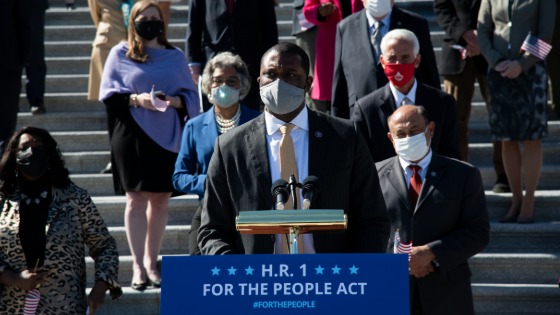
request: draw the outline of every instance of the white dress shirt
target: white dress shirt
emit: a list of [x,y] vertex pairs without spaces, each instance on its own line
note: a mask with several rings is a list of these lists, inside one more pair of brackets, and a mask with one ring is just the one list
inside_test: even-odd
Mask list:
[[413,85],[410,90],[406,95],[397,90],[391,83],[389,84],[390,88],[391,91],[396,103],[396,108],[398,108],[403,104],[401,104],[404,98],[407,97],[411,100],[411,104],[416,104],[417,79],[413,79],[414,81]]
[[[295,126],[290,134],[294,144],[294,149],[298,174],[297,182],[302,182],[308,175],[308,161],[309,133],[308,110],[306,105],[301,112],[290,122]],[[273,183],[280,178],[280,157],[279,146],[282,136],[279,128],[286,123],[278,119],[265,110],[264,112],[265,118],[266,136],[268,147],[268,157],[270,168],[270,172]],[[304,246],[304,253],[315,253],[312,233],[303,234]],[[277,235],[276,242],[276,253],[282,253],[282,242],[285,235]],[[300,189],[300,200],[303,200]],[[298,208],[301,209],[302,204],[298,204]]]
[[430,164],[432,156],[432,151],[430,148],[428,154],[417,163],[415,164],[400,157],[399,156],[399,161],[401,166],[403,169],[405,176],[405,182],[407,186],[407,190],[409,188],[410,182],[413,172],[411,168],[408,167],[411,165],[417,165],[421,167],[421,169],[419,172],[422,181],[422,183],[425,178],[429,164]]
[[[380,21],[383,22],[383,26],[380,28],[382,36],[385,36],[389,31],[390,22],[391,20],[392,10]],[[376,21],[372,15],[365,9],[364,10],[366,11],[366,15],[368,22],[368,38],[371,38],[371,36],[375,28],[375,23]]]

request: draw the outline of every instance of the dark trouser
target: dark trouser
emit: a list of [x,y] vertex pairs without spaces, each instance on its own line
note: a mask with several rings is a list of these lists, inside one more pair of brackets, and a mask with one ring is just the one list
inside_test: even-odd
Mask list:
[[17,115],[19,107],[19,101],[21,89],[21,79],[22,69],[19,70],[11,71],[0,70],[0,93],[3,97],[3,99],[0,103],[0,153],[2,153],[5,145],[14,132],[17,124]]
[[[468,125],[470,117],[475,83],[478,80],[482,96],[487,106],[489,97],[487,78],[485,73],[480,73],[471,59],[467,59],[465,67],[461,74],[453,75],[446,75],[444,82],[444,90],[455,98],[457,102],[457,117],[460,146],[461,159],[468,162],[468,147],[469,141],[468,132]],[[495,141],[493,144],[493,161],[494,167],[498,181],[505,180],[506,177],[502,159],[502,151],[501,142]]]
[[31,106],[40,106],[44,105],[45,82],[46,73],[47,69],[45,61],[44,36],[45,14],[45,7],[38,5],[29,5],[30,23],[30,47],[28,63],[26,67],[26,73],[27,79],[26,88],[27,98]]

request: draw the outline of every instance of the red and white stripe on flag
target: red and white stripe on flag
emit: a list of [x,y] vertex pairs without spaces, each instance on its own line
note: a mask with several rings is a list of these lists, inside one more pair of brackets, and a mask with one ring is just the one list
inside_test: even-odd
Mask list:
[[407,254],[410,261],[410,257],[412,253],[412,242],[410,242],[406,244],[402,242],[401,241],[399,231],[397,230],[395,234],[394,245],[394,253],[397,254]]
[[37,308],[40,301],[40,294],[39,290],[35,289],[31,289],[28,293],[26,297],[24,306],[24,310],[23,314],[26,315],[35,315],[36,313]]
[[521,49],[542,60],[545,60],[552,47],[550,44],[529,33],[526,38],[521,47]]

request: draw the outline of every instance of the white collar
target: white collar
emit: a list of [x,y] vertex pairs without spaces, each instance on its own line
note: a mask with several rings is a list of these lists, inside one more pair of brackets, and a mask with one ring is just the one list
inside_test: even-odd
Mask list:
[[[364,8],[368,22],[368,25],[370,29],[372,28],[377,20],[375,20],[373,16],[368,12],[366,8]],[[385,26],[389,27],[392,13],[392,8],[387,15],[382,19],[381,20]]]
[[411,162],[404,159],[399,156],[398,158],[401,166],[405,172],[406,175],[406,170],[408,166],[413,165],[417,165],[421,167],[422,171],[428,170],[427,169],[431,161],[432,156],[432,152],[431,147],[425,157],[421,159],[418,163],[411,163]]
[[[268,112],[269,111],[264,110],[265,118],[265,124],[267,133],[269,136],[277,132],[282,125],[287,123],[277,118]],[[305,106],[300,112],[290,123],[295,125],[294,130],[300,128],[306,131],[309,131],[308,115],[308,111],[307,106]]]
[[392,83],[389,83],[390,89],[394,98],[395,102],[396,108],[400,108],[402,100],[406,97],[408,97],[414,105],[416,102],[417,80],[414,77],[413,79],[414,81],[413,85],[410,90],[406,95],[402,93],[395,88]]

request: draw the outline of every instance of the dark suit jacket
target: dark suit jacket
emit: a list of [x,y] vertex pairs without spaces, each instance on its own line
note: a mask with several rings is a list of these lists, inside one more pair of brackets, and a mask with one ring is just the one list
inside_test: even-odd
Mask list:
[[[445,75],[454,75],[462,73],[465,65],[466,61],[462,59],[460,51],[451,47],[454,45],[460,45],[466,48],[466,42],[462,39],[462,35],[469,30],[476,30],[477,26],[478,12],[481,4],[481,0],[434,0],[434,9],[440,26],[445,32],[442,48],[442,55],[441,62],[439,66],[440,74]],[[486,74],[488,65],[482,54],[472,58],[479,73]]]
[[[309,110],[309,124],[308,173],[318,177],[321,182],[321,187],[313,209],[344,209],[348,219],[348,229],[342,232],[313,233],[313,237],[316,253],[369,252],[385,252],[389,227],[387,215],[373,161],[367,153],[367,148],[357,128],[353,123],[324,114]],[[202,209],[202,222],[198,235],[199,245],[203,254],[238,254],[273,253],[275,240],[275,235],[240,235],[235,228],[235,217],[242,210],[270,210],[274,208],[270,190],[272,183],[268,158],[264,114],[250,122],[218,137],[207,175],[207,187]]]
[[489,241],[489,225],[486,201],[480,173],[474,166],[460,161],[433,154],[419,197],[416,209],[410,209],[404,173],[397,156],[376,164],[383,193],[391,222],[391,235],[387,252],[393,252],[394,235],[397,228],[403,242],[408,242],[412,240],[413,246],[429,245],[436,256],[439,267],[427,276],[423,278],[410,277],[411,291],[418,289],[424,314],[443,315],[453,310],[452,314],[474,314],[470,286],[470,270],[466,260],[483,250]]
[[[378,162],[396,155],[392,144],[386,135],[389,131],[387,119],[396,109],[395,100],[388,84],[383,87],[357,101],[350,120],[357,122],[364,135],[374,161]],[[436,153],[453,158],[460,158],[457,125],[457,105],[455,100],[451,95],[418,82],[416,93],[416,105],[421,105],[425,107],[431,121],[435,122],[435,132],[430,146]]]
[[278,43],[278,34],[275,10],[273,0],[234,0],[234,12],[231,16],[227,9],[226,0],[190,0],[189,15],[189,26],[187,30],[186,47],[188,54],[189,62],[201,63],[202,67],[219,52],[230,51],[239,55],[248,66],[252,87],[248,95],[245,99],[245,104],[251,108],[259,109],[260,100],[256,80],[259,75],[261,57],[268,49]]
[[[363,10],[349,16],[337,25],[332,103],[332,114],[338,117],[351,118],[351,109],[357,100],[383,86],[388,82],[380,64],[374,65],[373,50],[368,32],[369,28],[366,11]],[[435,55],[431,41],[429,26],[426,19],[414,13],[393,6],[389,30],[400,28],[408,29],[417,35],[420,45],[420,53],[422,57],[419,69],[416,70],[415,75],[420,81],[440,90],[440,83]],[[377,82],[380,78],[383,82]]]

